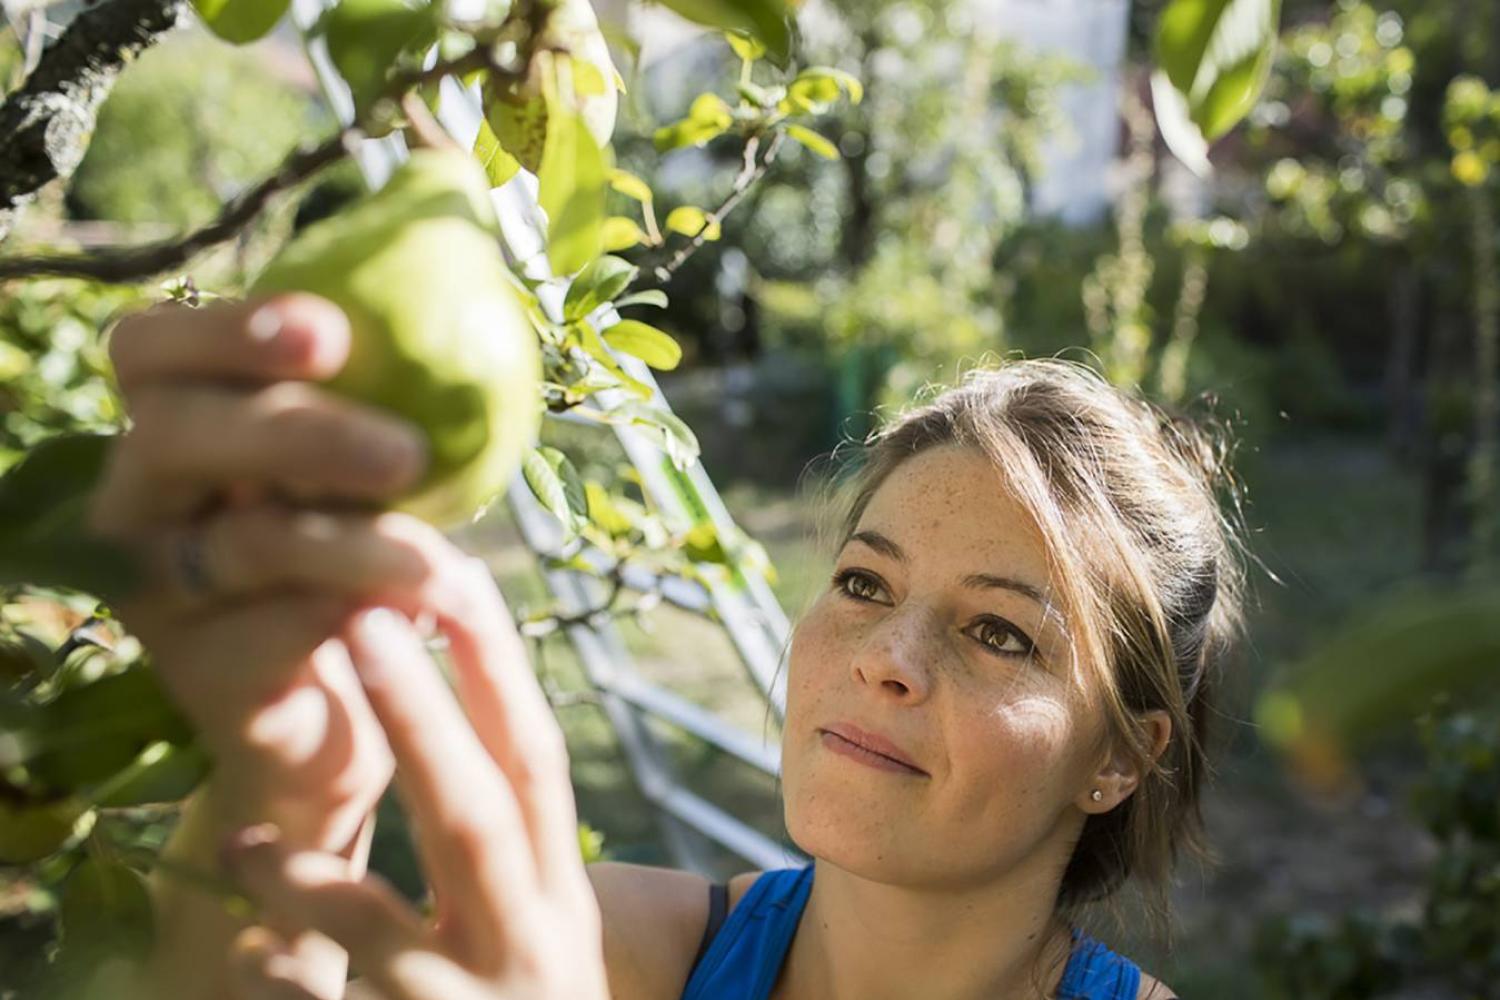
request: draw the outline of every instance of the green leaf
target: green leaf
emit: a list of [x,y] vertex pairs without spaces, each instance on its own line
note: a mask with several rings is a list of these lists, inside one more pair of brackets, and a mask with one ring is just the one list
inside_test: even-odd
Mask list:
[[420,0],[341,0],[326,17],[326,39],[329,57],[350,88],[357,108],[364,109],[385,90],[389,72],[406,56],[423,52],[436,43],[438,32],[437,15],[431,3]]
[[585,321],[579,321],[570,327],[578,332],[582,349],[603,368],[617,379],[625,390],[643,399],[649,399],[653,393],[651,387],[630,375],[621,367],[606,343],[592,325]]
[[153,670],[139,662],[126,670],[67,690],[44,707],[44,727],[39,740],[40,753],[26,765],[30,774],[49,788],[59,791],[78,791],[100,784],[129,767],[146,747],[155,742],[186,743],[191,739],[191,729],[157,682]]
[[1476,696],[1492,687],[1500,657],[1500,591],[1493,587],[1462,592],[1418,590],[1388,598],[1337,629],[1313,651],[1285,672],[1285,680],[1262,696],[1255,713],[1266,739],[1297,756],[1343,754],[1357,749],[1409,720],[1441,691],[1460,698],[1472,691]]
[[245,44],[258,39],[269,33],[290,6],[290,0],[193,0],[193,6],[210,30],[219,37],[234,44]]
[[721,234],[721,228],[717,220],[712,219],[700,208],[684,205],[672,210],[663,222],[665,229],[690,237],[697,237],[701,232],[708,241],[717,240]]
[[140,582],[140,568],[130,553],[114,543],[89,536],[84,528],[90,496],[101,474],[117,436],[101,434],[67,434],[47,439],[34,446],[21,461],[0,476],[0,585],[29,584],[77,589],[103,597],[117,598],[126,594]]
[[742,31],[763,44],[771,58],[779,63],[784,63],[790,54],[790,35],[786,0],[662,0],[663,4],[689,20],[726,31]]
[[594,140],[580,114],[561,108],[552,108],[539,171],[539,203],[548,216],[548,257],[554,273],[560,276],[575,273],[602,252],[607,184],[607,168],[603,152]]
[[520,165],[516,159],[503,149],[487,119],[481,118],[480,125],[473,151],[484,169],[491,187],[498,187],[508,181],[518,172]]
[[[1281,0],[1172,0],[1159,19],[1154,46],[1161,79],[1153,81],[1153,94],[1163,137],[1176,155],[1199,172],[1208,162],[1200,146],[1224,135],[1252,109],[1269,74],[1276,43]],[[1178,95],[1175,101],[1167,94],[1167,85]]]
[[788,136],[817,155],[826,159],[833,160],[839,159],[839,152],[832,142],[820,134],[808,128],[794,124],[787,124],[786,131]]
[[99,964],[111,956],[140,961],[150,952],[154,938],[154,909],[145,879],[133,869],[118,861],[99,855],[91,855],[76,865],[63,884],[59,899],[59,919],[62,935],[59,963],[73,968]]
[[650,188],[642,179],[628,171],[620,168],[614,168],[609,171],[609,183],[614,190],[642,204],[648,204],[652,202],[653,196]]
[[602,230],[603,247],[606,252],[614,253],[632,248],[646,241],[648,236],[634,220],[623,216],[611,216],[605,220]]
[[658,438],[658,443],[676,468],[682,469],[699,456],[699,443],[690,428],[678,417],[669,411],[648,405],[642,402],[627,401],[601,414],[602,418],[612,423],[652,430]]
[[635,305],[648,305],[660,308],[666,308],[669,301],[666,293],[658,289],[648,289],[622,297],[615,302],[616,310]]
[[580,519],[588,517],[588,501],[583,483],[574,466],[562,452],[549,446],[538,446],[525,455],[522,465],[523,477],[539,503],[559,520],[570,538],[578,530]]
[[604,338],[611,348],[637,357],[651,367],[663,371],[675,369],[681,360],[681,348],[671,336],[656,328],[638,321],[625,319],[604,330]]
[[162,740],[149,744],[131,765],[111,778],[92,795],[95,805],[108,808],[129,807],[155,803],[178,802],[192,792],[207,774],[210,764],[207,754],[196,745],[176,745]]
[[638,268],[621,258],[610,255],[603,255],[591,262],[570,285],[564,303],[564,319],[569,322],[584,318],[604,303],[613,301],[637,276]]

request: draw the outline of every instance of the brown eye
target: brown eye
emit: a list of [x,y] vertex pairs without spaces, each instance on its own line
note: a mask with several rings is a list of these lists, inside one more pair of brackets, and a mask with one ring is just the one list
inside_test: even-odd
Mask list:
[[880,584],[868,574],[855,570],[846,570],[835,574],[833,581],[835,587],[852,599],[863,601],[871,601],[877,598],[881,589]]
[[988,651],[998,655],[1009,656],[1030,656],[1034,650],[1034,643],[1016,628],[1000,618],[984,618],[974,624],[971,634],[975,640]]

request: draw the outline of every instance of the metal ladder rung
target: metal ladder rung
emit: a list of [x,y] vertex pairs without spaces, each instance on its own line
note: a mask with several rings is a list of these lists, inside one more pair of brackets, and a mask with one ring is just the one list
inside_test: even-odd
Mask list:
[[779,750],[759,742],[740,731],[726,725],[700,706],[636,675],[622,671],[598,683],[600,687],[620,697],[646,714],[671,724],[773,777],[780,775]]
[[762,869],[769,870],[805,864],[809,861],[791,846],[785,846],[746,824],[699,796],[679,786],[669,786],[652,797],[665,812],[697,829],[724,847]]

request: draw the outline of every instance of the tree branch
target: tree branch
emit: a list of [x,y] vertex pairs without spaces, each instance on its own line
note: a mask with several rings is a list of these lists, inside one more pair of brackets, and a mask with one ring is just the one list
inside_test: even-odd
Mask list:
[[703,229],[671,257],[666,263],[655,268],[652,273],[657,286],[666,285],[681,267],[708,239],[707,234],[735,208],[753,186],[767,171],[775,159],[783,139],[783,133],[776,130],[767,146],[764,156],[758,156],[761,139],[759,135],[750,136],[744,148],[742,165],[732,184],[730,193],[722,203],[708,215]]
[[10,233],[17,211],[51,180],[70,177],[85,153],[99,107],[122,68],[164,33],[174,27],[187,5],[185,0],[111,0],[79,13],[55,44],[49,46],[22,87],[0,104],[0,179],[0,241]]
[[[305,180],[348,155],[368,124],[362,117],[316,147],[294,150],[274,173],[224,206],[217,220],[185,236],[136,247],[102,249],[88,253],[0,258],[0,283],[13,279],[42,275],[81,277],[107,282],[126,283],[141,280],[181,266],[204,249],[234,237],[263,211],[271,198]],[[488,50],[482,48],[453,60],[441,61],[430,68],[405,73],[393,79],[386,95],[395,99],[412,88],[450,74],[461,75],[484,65],[499,73],[490,63]],[[372,102],[372,115],[381,102]]]

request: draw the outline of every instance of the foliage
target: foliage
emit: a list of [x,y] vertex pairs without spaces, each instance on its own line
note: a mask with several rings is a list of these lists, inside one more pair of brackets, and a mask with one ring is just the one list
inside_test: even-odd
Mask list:
[[148,50],[122,77],[101,109],[96,131],[67,191],[74,217],[186,227],[208,222],[225,202],[272,170],[298,142],[329,127],[327,116],[286,83],[269,76],[264,63],[250,54],[186,34]]
[[1256,965],[1269,998],[1327,997],[1331,1000],[1349,1000],[1394,992],[1405,986],[1428,988],[1444,986],[1464,996],[1488,996],[1500,972],[1500,739],[1500,715],[1454,709],[1445,704],[1419,718],[1419,730],[1427,755],[1426,767],[1410,798],[1411,809],[1437,842],[1438,855],[1431,867],[1426,900],[1417,919],[1361,911],[1336,918],[1293,916],[1277,918],[1261,926],[1256,945]]
[[103,431],[118,428],[122,414],[109,382],[109,366],[101,334],[114,317],[147,301],[144,289],[101,285],[74,280],[54,279],[34,282],[8,290],[0,300],[0,472],[14,463],[32,446],[51,435],[81,431]]

